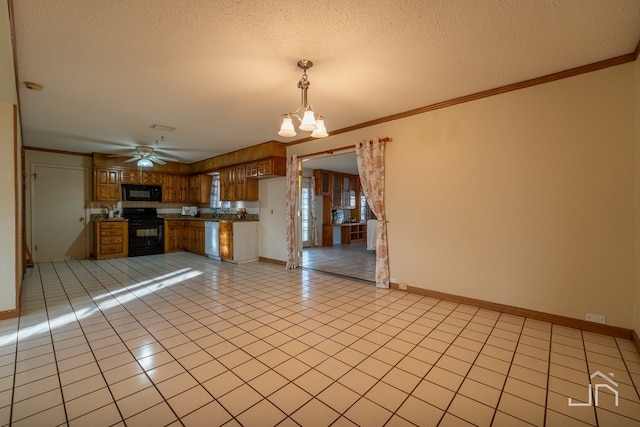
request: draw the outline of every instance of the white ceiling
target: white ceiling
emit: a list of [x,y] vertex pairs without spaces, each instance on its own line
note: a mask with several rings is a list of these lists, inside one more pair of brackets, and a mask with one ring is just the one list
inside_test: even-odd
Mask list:
[[[300,59],[310,59],[316,64],[309,71],[309,98],[316,112],[325,116],[328,132],[446,100],[634,52],[640,38],[640,0],[547,0],[525,1],[503,0],[328,0],[322,1],[188,0],[13,0],[18,80],[44,84],[43,92],[30,91],[19,85],[24,146],[90,153],[133,154],[135,145],[151,145],[165,137],[156,147],[165,158],[189,163],[271,140],[288,141],[277,135],[282,114],[297,109],[300,95],[296,85],[302,74],[295,64]],[[149,127],[155,123],[177,128],[172,132],[162,132]]]

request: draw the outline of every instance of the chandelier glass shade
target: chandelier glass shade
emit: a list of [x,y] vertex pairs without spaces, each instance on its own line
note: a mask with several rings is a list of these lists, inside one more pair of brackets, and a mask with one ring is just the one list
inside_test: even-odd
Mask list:
[[[308,80],[306,71],[314,65],[310,60],[299,60],[297,66],[303,70],[303,74],[297,86],[301,91],[301,103],[297,110],[291,113],[284,114],[281,126],[278,135],[285,137],[293,137],[297,135],[293,122],[293,118],[296,118],[300,124],[298,128],[303,131],[307,131],[312,132],[310,137],[319,138],[328,136],[324,123],[324,118],[314,113],[311,106],[308,102],[307,93],[310,83]],[[301,117],[298,113],[303,112]]]

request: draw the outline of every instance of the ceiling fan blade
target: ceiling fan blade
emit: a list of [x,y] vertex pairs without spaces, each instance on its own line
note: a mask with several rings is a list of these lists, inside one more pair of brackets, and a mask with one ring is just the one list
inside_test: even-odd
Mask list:
[[140,157],[135,157],[131,158],[127,160],[124,161],[124,163],[136,161],[140,159]]
[[155,156],[150,156],[147,158],[153,162],[157,163],[161,165],[165,165],[166,163],[166,162],[160,159]]

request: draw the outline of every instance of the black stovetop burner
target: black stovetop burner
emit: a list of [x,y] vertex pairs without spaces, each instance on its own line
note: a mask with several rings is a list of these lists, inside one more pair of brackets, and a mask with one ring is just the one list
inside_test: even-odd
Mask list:
[[162,223],[163,219],[157,216],[157,208],[123,208],[122,217],[128,219],[130,222]]
[[157,217],[157,208],[123,208],[122,216],[129,219],[132,218],[152,218]]

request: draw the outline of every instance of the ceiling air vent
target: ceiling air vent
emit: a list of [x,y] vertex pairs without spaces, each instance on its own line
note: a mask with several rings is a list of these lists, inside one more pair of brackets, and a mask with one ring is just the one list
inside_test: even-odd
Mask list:
[[177,128],[158,124],[152,124],[150,127],[154,129],[166,132],[171,132],[175,130]]

